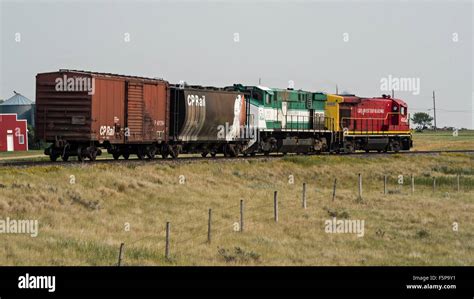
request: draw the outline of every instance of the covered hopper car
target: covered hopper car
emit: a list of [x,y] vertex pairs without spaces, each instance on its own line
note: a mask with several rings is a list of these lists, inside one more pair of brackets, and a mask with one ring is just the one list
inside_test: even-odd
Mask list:
[[247,103],[243,94],[244,93],[209,87],[178,85],[173,85],[171,88],[171,101],[170,144],[179,151],[169,152],[176,158],[177,152],[190,153],[201,153],[204,157],[209,154],[214,156],[218,153],[222,153],[226,156],[237,156],[244,150],[248,140],[244,134],[243,128],[247,127]]

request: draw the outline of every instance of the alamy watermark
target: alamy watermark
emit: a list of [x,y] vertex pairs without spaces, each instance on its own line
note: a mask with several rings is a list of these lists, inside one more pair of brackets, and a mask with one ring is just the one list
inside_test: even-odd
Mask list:
[[41,276],[31,275],[28,273],[24,274],[26,275],[19,276],[18,281],[18,288],[21,289],[47,289],[49,293],[54,292],[55,292],[56,289],[55,284],[55,276]]
[[83,92],[87,91],[89,95],[93,95],[95,91],[95,82],[94,78],[86,77],[80,77],[76,76],[72,77],[68,77],[67,75],[63,75],[65,76],[56,78],[55,83],[56,83],[55,88],[56,91],[77,92]]
[[11,219],[8,217],[5,219],[0,219],[0,234],[28,234],[32,237],[37,237],[38,233],[38,220],[21,220]]
[[338,234],[344,233],[347,234],[355,234],[359,237],[363,237],[365,233],[364,227],[365,223],[365,220],[353,220],[347,219],[339,220],[335,217],[325,221],[325,233]]
[[395,77],[390,74],[386,77],[382,77],[380,81],[380,90],[383,92],[399,91],[412,92],[413,95],[420,95],[420,77]]

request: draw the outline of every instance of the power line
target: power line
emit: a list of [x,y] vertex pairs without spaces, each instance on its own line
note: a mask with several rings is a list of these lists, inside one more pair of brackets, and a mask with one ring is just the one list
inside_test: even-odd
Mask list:
[[437,128],[436,113],[436,103],[435,96],[435,92],[433,89],[433,107],[434,123],[434,128],[435,132]]
[[[440,108],[437,108],[436,110],[444,112],[455,113],[474,113],[474,110],[452,110]],[[431,108],[410,108],[410,110],[415,111],[430,111],[433,109]]]

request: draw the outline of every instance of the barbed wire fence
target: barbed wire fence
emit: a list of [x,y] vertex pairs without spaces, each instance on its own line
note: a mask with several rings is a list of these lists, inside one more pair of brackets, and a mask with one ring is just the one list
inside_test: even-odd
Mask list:
[[[329,182],[325,187],[312,187],[305,182],[295,195],[283,198],[277,190],[268,195],[268,203],[255,206],[252,201],[240,200],[239,204],[234,204],[224,207],[203,209],[202,215],[197,215],[184,221],[173,223],[169,221],[159,226],[156,233],[144,236],[126,243],[120,243],[118,250],[118,261],[114,265],[123,266],[126,259],[126,248],[131,248],[144,240],[155,240],[157,245],[155,252],[161,252],[165,261],[172,262],[172,257],[186,252],[190,244],[194,246],[204,246],[212,244],[220,237],[234,233],[245,233],[256,223],[279,225],[282,221],[282,216],[287,221],[297,213],[314,211],[315,208],[324,208],[319,200],[326,199],[326,205],[342,200],[338,196],[340,192],[337,177],[333,182]],[[385,197],[389,197],[393,194],[415,196],[431,189],[433,195],[439,195],[442,190],[445,198],[448,191],[456,192],[471,191],[474,187],[474,183],[470,178],[459,175],[442,176],[434,177],[406,175],[377,175],[369,178],[372,184],[366,184],[372,187],[364,192],[363,185],[364,177],[359,173],[353,178],[356,184],[354,200],[364,202],[366,193],[373,192]],[[184,232],[188,232],[191,236],[181,239],[179,232]]]

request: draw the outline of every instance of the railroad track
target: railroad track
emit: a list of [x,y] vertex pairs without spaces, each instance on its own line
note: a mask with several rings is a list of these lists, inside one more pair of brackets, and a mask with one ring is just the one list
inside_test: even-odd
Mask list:
[[[58,161],[54,162],[43,160],[45,161],[33,161],[25,159],[21,160],[0,161],[0,167],[18,167],[41,166],[49,166],[53,165],[58,166],[67,166],[99,164],[104,164],[127,163],[131,164],[144,165],[152,163],[169,164],[178,164],[200,162],[204,161],[215,162],[233,162],[241,160],[264,160],[281,158],[286,155],[280,154],[272,154],[267,156],[263,155],[251,156],[246,157],[242,156],[232,158],[220,156],[203,158],[201,157],[181,157],[177,159],[164,159],[158,158],[150,160],[146,159],[142,160],[138,159],[131,159],[125,160],[121,159],[117,160],[112,159],[98,159],[95,161],[86,161],[82,162],[78,161]],[[379,153],[375,152],[365,153],[367,152],[344,153],[336,155],[338,156],[352,156],[371,157],[397,155],[434,155],[444,153],[474,153],[474,150],[437,150],[433,151],[401,151],[397,153],[393,152]],[[323,153],[319,156],[336,156],[335,154],[329,153]],[[297,154],[290,154],[295,156]]]

